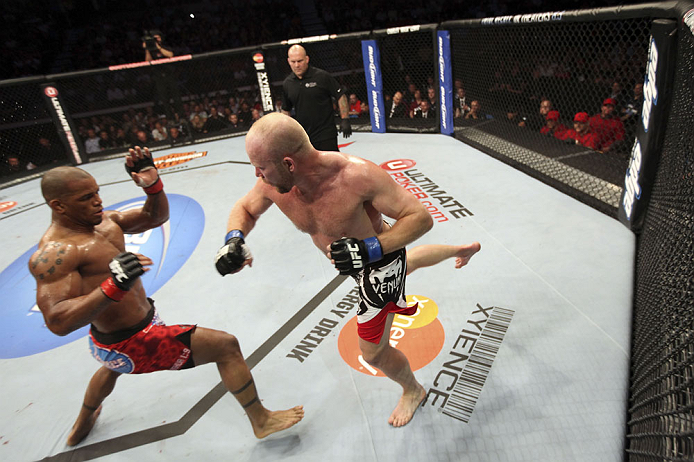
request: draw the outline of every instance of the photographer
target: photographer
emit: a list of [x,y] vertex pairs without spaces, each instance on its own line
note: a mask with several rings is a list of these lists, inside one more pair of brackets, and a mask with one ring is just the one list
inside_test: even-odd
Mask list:
[[145,51],[145,59],[148,63],[154,59],[170,58],[174,56],[174,53],[163,44],[163,38],[162,33],[158,30],[153,30],[149,31],[146,31],[142,38],[143,42],[142,46]]
[[[175,113],[182,116],[182,103],[173,66],[169,64],[156,65],[152,70],[152,78],[154,82],[154,97],[155,111],[159,114],[166,114],[169,120],[175,120]],[[174,53],[170,48],[164,44],[162,33],[158,30],[145,31],[142,40],[142,46],[145,51],[145,60],[148,62],[155,60],[174,57]],[[173,101],[174,109],[170,108]]]

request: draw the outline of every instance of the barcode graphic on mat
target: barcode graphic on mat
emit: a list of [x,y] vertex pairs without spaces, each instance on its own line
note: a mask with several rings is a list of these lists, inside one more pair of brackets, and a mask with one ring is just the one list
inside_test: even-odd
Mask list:
[[492,313],[487,320],[483,329],[468,360],[443,408],[443,414],[463,422],[468,423],[485,382],[512,319],[514,311],[494,306]]

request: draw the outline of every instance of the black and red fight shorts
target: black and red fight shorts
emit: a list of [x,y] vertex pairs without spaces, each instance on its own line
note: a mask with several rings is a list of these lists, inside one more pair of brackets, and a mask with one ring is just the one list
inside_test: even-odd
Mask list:
[[136,325],[130,328],[110,333],[103,333],[97,330],[95,326],[91,326],[89,337],[89,344],[92,356],[104,366],[116,372],[128,374],[138,374],[164,370],[174,370],[185,369],[194,367],[190,336],[197,326],[193,325],[175,325],[167,326],[159,317],[154,307],[153,301],[149,299],[151,307],[146,317]]
[[388,313],[411,315],[416,313],[419,304],[408,306],[405,298],[406,250],[403,248],[385,255],[381,260],[367,266],[360,272],[353,276],[359,287],[360,297],[357,318],[358,334],[360,338],[372,343],[378,344],[383,336]]

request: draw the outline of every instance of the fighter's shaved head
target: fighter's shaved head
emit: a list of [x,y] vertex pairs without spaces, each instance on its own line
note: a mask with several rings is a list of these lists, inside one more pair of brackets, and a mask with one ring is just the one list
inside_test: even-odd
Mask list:
[[249,155],[258,155],[278,163],[282,158],[299,156],[312,148],[308,136],[299,123],[290,116],[279,113],[270,113],[257,120],[251,127],[246,138],[246,149]]
[[91,178],[91,175],[81,169],[69,166],[53,168],[44,174],[41,181],[41,189],[44,199],[48,202],[59,197],[69,191],[69,186],[70,182]]

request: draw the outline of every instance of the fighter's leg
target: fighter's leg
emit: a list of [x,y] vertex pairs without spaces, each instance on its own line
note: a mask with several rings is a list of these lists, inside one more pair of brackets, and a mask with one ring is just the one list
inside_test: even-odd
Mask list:
[[390,331],[393,320],[395,314],[391,313],[387,316],[383,334],[378,345],[359,338],[359,344],[364,360],[371,365],[379,369],[389,378],[402,386],[403,392],[398,404],[388,419],[389,424],[398,427],[405,425],[411,420],[416,410],[426,395],[426,391],[416,380],[409,364],[407,357],[400,351],[390,345]]
[[420,245],[407,250],[407,274],[410,274],[417,269],[435,265],[449,258],[455,257],[455,268],[460,268],[468,263],[471,257],[481,249],[480,242],[474,242],[466,245]]
[[101,411],[101,405],[105,398],[113,391],[116,381],[121,374],[101,366],[93,376],[88,385],[80,412],[67,440],[68,446],[74,446],[84,439],[90,432]]
[[191,347],[194,363],[198,365],[213,362],[217,364],[223,383],[245,410],[253,428],[254,433],[257,438],[262,438],[278,431],[291,427],[302,419],[304,414],[303,406],[298,406],[284,411],[270,411],[263,406],[258,396],[254,380],[242,354],[236,337],[225,332],[216,330],[197,327],[191,336]]

